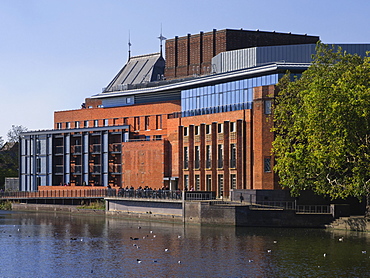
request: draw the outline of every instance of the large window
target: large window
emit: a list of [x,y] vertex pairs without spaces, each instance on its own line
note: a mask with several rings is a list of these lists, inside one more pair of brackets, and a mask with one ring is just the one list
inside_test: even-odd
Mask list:
[[224,145],[220,144],[218,146],[218,168],[223,168],[223,146]]
[[194,152],[195,156],[194,167],[195,169],[199,169],[200,167],[200,148],[199,146],[195,146]]
[[206,168],[209,169],[211,168],[211,161],[212,157],[211,156],[212,154],[211,149],[211,145],[207,145],[206,148]]
[[253,100],[253,88],[259,86],[272,85],[277,83],[278,79],[282,77],[282,74],[272,74],[264,76],[229,82],[185,90],[181,91],[181,99],[182,113],[184,117],[191,116],[224,112],[246,109],[251,109]]
[[237,144],[234,143],[230,144],[230,168],[236,168],[236,145]]
[[189,165],[189,152],[188,147],[184,147],[184,155],[183,153],[184,157],[184,169],[188,169]]

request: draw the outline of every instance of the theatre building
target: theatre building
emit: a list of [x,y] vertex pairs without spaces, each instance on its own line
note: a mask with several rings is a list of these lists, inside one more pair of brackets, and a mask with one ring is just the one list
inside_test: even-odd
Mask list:
[[[275,85],[288,70],[292,76],[299,76],[310,64],[319,37],[284,33],[224,29],[166,40],[166,59],[159,53],[131,57],[119,72],[102,92],[87,98],[83,106],[77,110],[57,111],[54,115],[54,129],[22,133],[20,144],[20,190],[25,191],[35,191],[40,186],[54,186],[67,184],[73,186],[143,187],[193,190],[200,191],[215,191],[218,197],[229,197],[232,189],[280,189],[277,177],[273,172],[274,160],[271,150],[274,134],[270,131],[273,124],[271,117],[273,100],[277,90]],[[348,52],[364,54],[369,45],[341,45]]]

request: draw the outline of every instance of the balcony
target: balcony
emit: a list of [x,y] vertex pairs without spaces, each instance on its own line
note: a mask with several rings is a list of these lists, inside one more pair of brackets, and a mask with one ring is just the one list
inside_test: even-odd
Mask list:
[[71,167],[71,172],[74,174],[81,174],[82,172],[82,165],[75,165]]
[[55,149],[55,154],[63,154],[64,152],[64,147],[62,146],[56,146]]
[[82,152],[82,146],[80,145],[75,145],[71,146],[71,153],[74,154],[81,154]]
[[92,144],[94,145],[90,146],[90,152],[94,154],[100,154],[101,152],[101,145],[99,144]]
[[110,165],[109,168],[109,172],[113,174],[121,174],[121,165],[119,164],[112,164],[114,165]]
[[101,165],[90,165],[89,169],[91,173],[96,175],[99,174],[100,176],[101,172]]
[[121,153],[121,149],[122,147],[120,143],[116,143],[118,144],[111,144],[109,147],[109,151],[112,153]]
[[62,165],[56,165],[55,168],[55,174],[63,174],[64,172],[64,166]]

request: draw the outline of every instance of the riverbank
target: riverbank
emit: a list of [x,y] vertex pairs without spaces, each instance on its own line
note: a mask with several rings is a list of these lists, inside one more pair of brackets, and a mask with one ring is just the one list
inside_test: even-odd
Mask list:
[[14,203],[12,206],[15,211],[61,212],[67,213],[78,214],[102,215],[127,219],[138,219],[148,221],[155,221],[173,223],[193,224],[214,226],[265,227],[283,227],[306,228],[324,228],[331,224],[334,219],[333,215],[328,213],[322,214],[298,213],[293,210],[276,209],[268,208],[255,207],[245,204],[235,203],[233,204],[204,201],[191,201],[187,202],[181,201],[176,202],[167,200],[156,201],[140,200],[124,200],[117,198],[106,199],[106,210],[86,209],[77,206],[67,205],[43,204],[36,204]]

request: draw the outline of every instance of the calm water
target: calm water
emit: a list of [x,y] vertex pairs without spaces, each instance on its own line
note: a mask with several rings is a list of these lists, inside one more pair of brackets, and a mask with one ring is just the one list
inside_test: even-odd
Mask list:
[[[188,226],[107,218],[100,216],[75,216],[64,214],[25,213],[0,211],[0,277],[370,277],[370,233],[302,229],[242,228]],[[130,237],[140,239],[131,241]],[[345,239],[339,241],[340,236]]]

